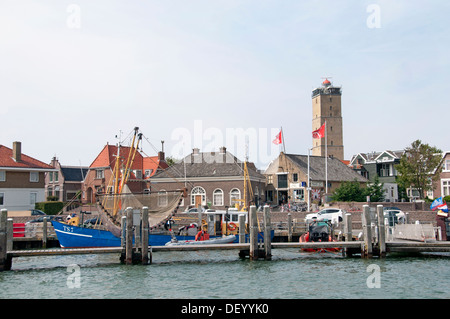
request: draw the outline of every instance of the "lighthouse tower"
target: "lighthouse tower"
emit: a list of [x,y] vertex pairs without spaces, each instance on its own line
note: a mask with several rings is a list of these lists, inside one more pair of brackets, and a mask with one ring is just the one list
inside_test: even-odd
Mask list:
[[325,143],[327,143],[327,152],[328,156],[332,156],[341,160],[345,159],[344,158],[343,133],[341,98],[342,92],[341,87],[336,87],[327,79],[325,79],[320,87],[317,88],[312,91],[312,131],[317,130],[326,122],[326,134],[327,138],[313,139],[312,155],[319,156],[325,156]]

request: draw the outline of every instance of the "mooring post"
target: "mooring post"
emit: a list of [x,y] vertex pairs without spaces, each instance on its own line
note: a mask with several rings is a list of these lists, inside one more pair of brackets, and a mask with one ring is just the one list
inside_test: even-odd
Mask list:
[[42,230],[43,234],[42,241],[42,246],[44,249],[47,248],[47,241],[48,231],[48,227],[47,220],[48,222],[48,217],[44,217],[43,220],[43,226]]
[[245,243],[245,223],[245,216],[244,214],[240,214],[238,218],[239,226],[239,243]]
[[271,260],[271,219],[270,208],[267,204],[264,207],[264,223],[265,221],[264,228],[264,242],[265,256],[265,260]]
[[385,229],[385,223],[384,218],[383,205],[377,205],[377,209],[378,229],[378,240],[379,254],[380,258],[382,258],[386,256],[386,242],[385,238],[386,234]]
[[142,210],[142,222],[141,241],[142,245],[141,252],[142,260],[142,264],[145,265],[149,264],[149,232],[148,207],[143,207]]
[[292,242],[292,217],[291,213],[288,213],[287,218],[288,234],[288,242]]
[[[346,213],[344,216],[344,231],[345,241],[352,241],[352,216],[350,213]],[[350,257],[351,254],[349,253],[350,249],[349,248],[345,248],[343,251],[345,255],[345,256]]]
[[259,256],[258,245],[258,231],[256,206],[252,205],[249,210],[250,233],[250,249],[249,254],[250,260],[257,260]]
[[128,266],[132,264],[133,249],[133,241],[132,243],[133,235],[133,211],[131,207],[126,208],[126,232],[125,253],[125,262]]
[[13,220],[12,218],[8,218],[7,221],[7,228],[6,232],[7,240],[7,251],[9,251],[13,250]]
[[371,224],[370,209],[369,205],[363,205],[362,223],[364,239],[361,253],[361,257],[364,258],[371,258],[373,254],[372,245],[372,237]]
[[123,250],[125,250],[126,234],[126,216],[122,216],[121,219],[121,246]]
[[11,268],[11,260],[8,256],[7,251],[7,209],[1,209],[0,216],[0,271],[10,270]]

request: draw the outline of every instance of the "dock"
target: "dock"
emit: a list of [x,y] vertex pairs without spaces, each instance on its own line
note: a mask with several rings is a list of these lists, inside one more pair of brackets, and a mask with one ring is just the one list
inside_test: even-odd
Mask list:
[[[239,251],[239,256],[253,260],[271,260],[273,249],[315,249],[340,248],[344,257],[359,255],[363,258],[385,258],[387,253],[399,252],[415,254],[425,252],[450,252],[450,241],[443,241],[430,239],[422,241],[402,240],[386,240],[387,231],[384,224],[383,210],[381,204],[377,208],[377,224],[373,221],[368,207],[366,204],[362,217],[363,235],[361,240],[355,240],[351,226],[351,214],[345,214],[342,241],[316,242],[272,242],[270,236],[265,236],[264,242],[257,243],[258,227],[256,220],[256,206],[251,206],[249,212],[249,236],[250,242],[202,245],[156,246],[148,246],[148,238],[144,238],[139,242],[132,244],[133,230],[129,227],[124,227],[123,240],[123,246],[119,247],[93,248],[57,248],[35,249],[12,249],[12,231],[7,231],[12,227],[7,227],[7,210],[1,210],[0,223],[0,271],[11,269],[13,258],[40,256],[82,255],[91,254],[121,254],[120,261],[126,264],[151,264],[152,253],[180,251],[233,250]],[[264,234],[270,234],[271,228],[269,207],[264,208]],[[148,233],[148,211],[143,207],[142,214],[142,234]],[[128,214],[122,218],[131,221],[132,217],[128,209]],[[129,222],[124,224],[133,224]]]

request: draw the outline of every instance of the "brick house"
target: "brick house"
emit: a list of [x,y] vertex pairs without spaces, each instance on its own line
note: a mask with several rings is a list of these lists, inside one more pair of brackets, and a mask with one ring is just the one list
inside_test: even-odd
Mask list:
[[[91,203],[95,202],[95,195],[108,191],[108,186],[112,187],[110,183],[112,180],[118,147],[114,145],[107,144],[98,155],[89,167],[83,186],[82,202],[87,203]],[[159,152],[157,156],[144,156],[137,150],[132,166],[127,185],[133,193],[142,193],[150,191],[150,178],[155,175],[158,171],[164,170],[168,165],[165,160],[164,152]],[[120,167],[125,167],[130,151],[130,147],[120,146]]]
[[[292,202],[307,202],[308,198],[307,188],[308,184],[308,156],[304,155],[286,154],[281,152],[279,156],[269,164],[264,173],[267,179],[266,196],[267,202],[278,205],[283,203]],[[331,194],[340,186],[342,182],[353,181],[355,180],[365,186],[368,180],[350,168],[337,158],[333,157],[328,157],[327,168],[327,179],[325,169],[325,157],[321,156],[309,156],[310,173],[311,201],[321,201],[326,190],[325,181],[327,180],[328,184],[328,194]]]
[[22,153],[21,148],[21,142],[13,142],[13,149],[0,145],[0,208],[5,208],[11,211],[17,211],[30,210],[35,208],[35,203],[45,201],[45,176],[46,172],[52,172],[56,171],[53,167],[49,165]]
[[45,178],[45,182],[46,196],[53,196],[58,197],[59,201],[67,202],[71,200],[75,197],[78,192],[82,190],[82,186],[84,179],[87,174],[89,167],[71,166],[62,166],[59,161],[55,156],[50,163],[50,165],[57,170],[56,171],[47,173]]
[[442,165],[442,170],[440,173],[440,177],[438,181],[437,182],[433,184],[433,192],[426,195],[431,198],[436,198],[448,196],[450,195],[450,151],[448,151],[443,153],[442,158],[440,165],[441,167]]
[[[234,207],[237,202],[236,200],[244,198],[244,162],[238,159],[233,155],[227,151],[225,147],[221,147],[219,152],[200,152],[198,148],[194,148],[192,153],[188,155],[183,159],[165,170],[155,175],[152,179],[152,190],[161,192],[179,189],[187,187],[187,196],[182,203],[182,207],[186,209],[190,207],[197,207],[198,205],[209,206],[214,209],[224,210],[228,207]],[[253,163],[247,163],[250,182],[254,196],[251,200],[257,205],[264,201],[265,177],[259,173]]]

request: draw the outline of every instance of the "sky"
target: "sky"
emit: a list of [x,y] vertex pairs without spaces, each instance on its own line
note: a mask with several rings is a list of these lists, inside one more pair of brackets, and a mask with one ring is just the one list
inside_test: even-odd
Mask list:
[[215,151],[222,145],[241,159],[246,156],[263,170],[283,149],[271,142],[283,128],[285,152],[305,155],[312,146],[312,106],[311,93],[327,76],[335,86],[342,86],[342,111],[345,160],[361,152],[405,149],[416,139],[450,152],[450,142],[445,123],[449,103],[445,97],[449,91],[450,61],[449,26],[450,2],[443,0],[368,0],[309,0],[209,0],[49,1],[16,1],[2,0],[0,5],[0,144],[11,147],[14,141],[21,141],[23,153],[47,163],[55,156],[65,165],[89,166],[106,143],[127,145],[134,127],[139,127],[144,135],[142,147],[145,154],[151,156],[161,149],[163,139],[166,155],[180,159],[196,147],[203,151]]

